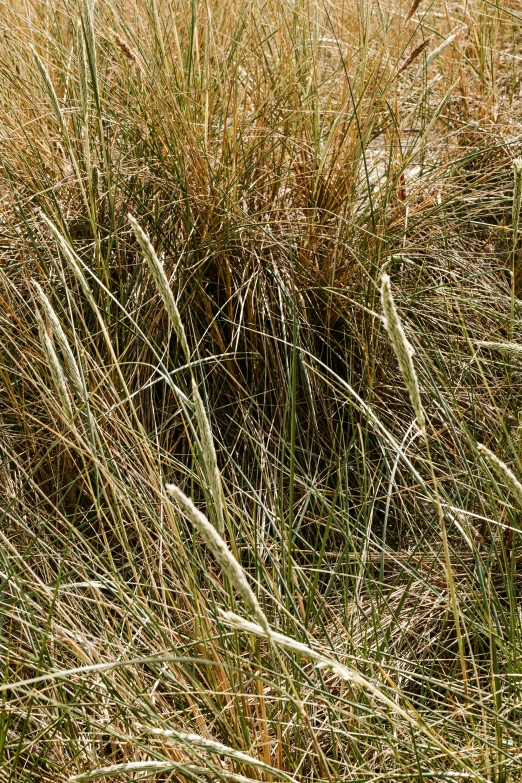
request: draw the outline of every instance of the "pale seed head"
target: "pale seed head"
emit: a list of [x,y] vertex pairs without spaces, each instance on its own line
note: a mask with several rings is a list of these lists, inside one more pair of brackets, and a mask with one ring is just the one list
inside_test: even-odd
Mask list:
[[67,387],[66,380],[52,341],[46,329],[40,313],[36,310],[36,316],[40,340],[51,372],[52,379],[68,421],[71,422],[73,418],[72,406]]
[[508,342],[500,342],[478,341],[476,344],[481,347],[483,347],[491,350],[495,350],[500,352],[514,355],[518,355],[522,354],[522,346],[516,343]]
[[184,328],[178,308],[162,263],[160,262],[152,245],[147,235],[132,215],[128,214],[128,218],[144,255],[163,301],[175,332],[182,347],[187,363],[190,359],[190,354]]
[[42,288],[37,281],[33,281],[33,285],[36,291],[43,310],[51,326],[53,336],[60,347],[66,365],[77,392],[83,398],[84,396],[84,389],[81,375],[69,342],[58,318],[51,304]]
[[165,488],[174,498],[187,518],[193,523],[223,572],[229,579],[260,624],[267,636],[271,637],[271,631],[266,617],[249,583],[245,572],[217,531],[201,511],[197,509],[193,503],[176,485],[168,484]]
[[413,350],[407,339],[398,314],[391,291],[390,278],[386,273],[382,275],[381,299],[384,315],[384,324],[398,360],[399,366],[405,382],[415,414],[419,429],[423,430],[425,426],[425,417],[420,397],[419,385],[412,358]]
[[522,485],[508,466],[483,444],[478,444],[477,448],[479,452],[489,464],[498,477],[505,485],[510,493],[514,496],[518,504],[522,509]]

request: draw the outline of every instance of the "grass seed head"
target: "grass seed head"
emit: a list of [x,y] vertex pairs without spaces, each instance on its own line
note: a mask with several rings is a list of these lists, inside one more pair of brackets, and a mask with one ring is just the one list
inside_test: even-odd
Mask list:
[[161,296],[175,332],[182,347],[187,362],[190,362],[190,354],[184,328],[178,308],[162,263],[160,262],[152,245],[147,235],[132,215],[128,214],[128,218],[148,264]]
[[166,489],[174,498],[186,516],[194,525],[225,575],[227,576],[260,624],[269,638],[271,633],[268,621],[248,581],[245,571],[234,557],[232,553],[215,528],[204,515],[196,508],[191,499],[186,496],[177,485],[167,484]]
[[514,355],[522,355],[522,346],[516,343],[510,342],[501,342],[481,341],[477,341],[477,346],[504,353]]
[[407,339],[395,305],[391,291],[390,278],[386,273],[382,277],[381,297],[384,316],[384,323],[397,357],[400,369],[407,387],[419,429],[423,430],[425,426],[425,417],[420,397],[419,385],[412,358],[413,350]]
[[498,477],[505,485],[516,500],[518,505],[522,508],[522,485],[508,466],[483,444],[478,444],[478,452],[484,457]]
[[145,75],[145,70],[143,64],[135,49],[129,45],[127,41],[115,31],[110,31],[113,42],[126,58],[135,64],[142,75]]
[[35,288],[43,310],[51,326],[53,335],[59,345],[63,355],[68,371],[78,393],[83,400],[84,397],[84,390],[82,378],[75,358],[69,342],[58,318],[50,302],[42,288],[37,281],[33,281],[33,287]]
[[412,52],[402,65],[397,72],[397,77],[410,66],[423,52],[427,47],[431,41],[431,37],[428,37],[417,46]]
[[143,726],[143,732],[152,736],[171,740],[192,751],[192,750],[222,755],[235,761],[253,766],[258,768],[285,780],[291,781],[294,779],[282,771],[274,769],[263,761],[237,749],[210,738],[193,733],[189,733],[170,728],[154,727],[150,728]]
[[406,17],[406,21],[409,21],[413,16],[416,12],[420,6],[421,0],[413,0],[413,1],[412,5],[411,5]]
[[73,418],[71,400],[67,388],[66,380],[52,340],[47,331],[40,313],[36,310],[36,315],[39,335],[43,350],[51,373],[52,379],[68,421],[71,422]]

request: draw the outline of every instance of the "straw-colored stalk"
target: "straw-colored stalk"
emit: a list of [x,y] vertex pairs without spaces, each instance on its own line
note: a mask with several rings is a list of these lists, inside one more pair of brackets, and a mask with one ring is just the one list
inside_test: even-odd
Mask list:
[[522,206],[522,157],[518,157],[513,162],[514,187],[513,192],[512,217],[513,248],[515,248],[518,240],[521,210]]
[[196,419],[200,435],[201,445],[208,483],[213,498],[217,522],[217,528],[220,535],[224,530],[224,511],[223,496],[221,478],[217,462],[217,458],[211,429],[209,420],[195,380],[193,378],[192,383],[192,388]]
[[504,462],[499,459],[495,454],[482,444],[478,444],[478,451],[485,459],[491,467],[499,479],[503,482],[510,492],[515,498],[519,506],[522,508],[522,485],[513,473]]
[[418,427],[422,431],[425,426],[425,417],[420,397],[419,385],[412,358],[413,350],[407,339],[398,314],[391,291],[390,278],[386,273],[382,277],[381,297],[384,316],[384,324],[398,360],[399,366],[405,382],[415,414]]
[[455,624],[459,654],[465,690],[467,693],[467,671],[463,637],[460,622],[460,617],[445,523],[434,466],[430,454],[429,442],[426,433],[424,412],[421,401],[418,381],[413,362],[413,350],[406,337],[391,292],[390,277],[383,273],[382,280],[381,295],[385,326],[387,330],[399,363],[400,368],[408,390],[419,430],[424,434],[426,448],[440,524],[448,586]]
[[[193,379],[192,387],[196,418],[200,436],[203,456],[208,484],[213,498],[216,515],[218,532],[222,533],[224,529],[224,512],[222,486],[212,434],[208,418],[196,384]],[[131,214],[129,220],[143,252],[162,298],[176,334],[181,344],[187,363],[190,359],[188,345],[182,320],[162,263],[158,259],[157,255],[148,237]]]
[[[190,499],[175,485],[166,485],[166,489],[175,499],[187,517],[195,526],[224,573],[229,579],[241,596],[245,604],[256,618],[259,624],[252,624],[255,628],[259,629],[264,637],[271,643],[274,633],[250,585],[246,574],[214,527],[208,520],[194,505]],[[294,703],[300,715],[310,730],[313,744],[327,778],[331,781],[328,765],[322,749],[310,724],[308,716],[293,682],[276,647],[274,649],[294,697]]]
[[45,214],[41,209],[38,213],[52,234],[60,249],[73,271],[80,285],[85,296],[96,313],[96,303],[86,277],[83,271],[81,262],[77,254],[50,219]]
[[513,160],[513,178],[514,176],[513,189],[512,218],[512,242],[511,265],[511,320],[510,337],[513,339],[515,315],[515,287],[517,246],[519,235],[520,218],[522,203],[522,158],[520,157]]
[[197,509],[190,498],[185,495],[177,485],[167,484],[166,489],[174,498],[183,512],[196,528],[222,570],[241,596],[245,604],[249,608],[260,624],[269,639],[272,633],[267,619],[249,583],[245,572],[221,537],[216,529],[209,521],[204,514]]
[[190,354],[184,328],[178,308],[162,263],[159,260],[149,238],[137,222],[133,216],[129,214],[128,217],[132,227],[159,291],[177,337],[182,347],[187,362],[190,362]]

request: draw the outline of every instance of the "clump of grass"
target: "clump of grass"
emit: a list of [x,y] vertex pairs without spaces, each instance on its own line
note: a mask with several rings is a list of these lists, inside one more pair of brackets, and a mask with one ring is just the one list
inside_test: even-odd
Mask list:
[[[507,464],[518,464],[521,330],[517,290],[506,280],[506,266],[517,258],[517,182],[512,163],[521,154],[520,15],[518,5],[374,4],[202,4],[173,0],[128,5],[53,2],[7,5],[0,37],[0,215],[0,487],[3,500],[0,530],[1,770],[10,781],[119,779],[190,780],[408,780],[461,778],[499,782],[520,780],[520,549],[518,480]],[[388,276],[393,280],[402,322],[398,320]],[[381,305],[390,339],[381,332]],[[477,444],[494,443],[497,457]]]

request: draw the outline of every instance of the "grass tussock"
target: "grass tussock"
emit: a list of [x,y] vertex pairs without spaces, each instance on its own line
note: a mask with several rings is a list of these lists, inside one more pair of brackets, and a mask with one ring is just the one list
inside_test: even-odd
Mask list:
[[0,40],[0,633],[0,779],[4,781],[325,781],[430,780],[519,781],[522,773],[520,572],[522,277],[520,240],[522,123],[522,13],[516,0],[318,2],[145,0],[123,1],[2,2]]

